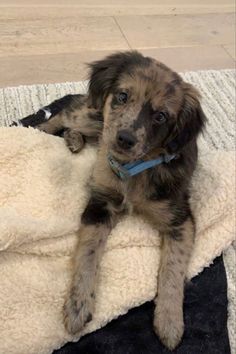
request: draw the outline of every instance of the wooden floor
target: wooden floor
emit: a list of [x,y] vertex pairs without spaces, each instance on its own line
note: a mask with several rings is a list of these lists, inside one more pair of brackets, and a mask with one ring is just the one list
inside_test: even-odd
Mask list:
[[0,0],[0,87],[24,84],[58,82],[83,80],[88,76],[85,63],[101,58],[109,53],[119,50],[137,49],[146,54],[157,58],[178,71],[205,69],[231,68],[235,66],[234,0],[84,0]]

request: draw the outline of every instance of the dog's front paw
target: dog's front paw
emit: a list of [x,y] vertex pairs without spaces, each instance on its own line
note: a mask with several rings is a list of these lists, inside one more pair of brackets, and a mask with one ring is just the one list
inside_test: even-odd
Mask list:
[[71,129],[71,130],[69,129],[65,131],[63,136],[68,147],[71,151],[73,153],[77,153],[81,151],[83,149],[84,145],[84,140],[82,135],[79,131]]
[[181,340],[184,332],[184,327],[182,307],[176,307],[176,308],[171,305],[166,304],[166,306],[162,304],[158,304],[155,310],[154,319],[154,329],[156,334],[157,334],[161,341],[168,349],[173,350],[177,347]]
[[91,297],[88,299],[79,297],[77,298],[73,295],[66,300],[66,301],[64,305],[64,323],[65,327],[70,334],[74,335],[79,333],[83,328],[86,324],[92,320],[92,315],[94,308],[93,300]]

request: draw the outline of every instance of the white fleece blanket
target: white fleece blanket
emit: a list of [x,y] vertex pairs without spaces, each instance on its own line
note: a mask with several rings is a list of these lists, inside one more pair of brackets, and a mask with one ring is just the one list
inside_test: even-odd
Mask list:
[[[79,227],[80,217],[87,199],[86,182],[89,178],[96,155],[96,150],[88,147],[78,155],[72,155],[66,147],[63,140],[32,129],[20,128],[0,128],[0,272],[0,354],[48,354],[71,339],[64,329],[62,321],[62,308],[70,277],[70,259],[76,240],[76,231]],[[156,280],[160,255],[158,234],[142,220],[132,217],[128,217],[117,225],[109,238],[102,262],[94,317],[92,322],[88,324],[83,333],[87,333],[103,326],[109,321],[126,312],[131,308],[153,298],[156,292]],[[227,247],[234,240],[234,186],[235,153],[228,151],[209,151],[202,143],[199,163],[192,184],[192,205],[197,224],[197,239],[188,272],[190,278],[196,275]]]

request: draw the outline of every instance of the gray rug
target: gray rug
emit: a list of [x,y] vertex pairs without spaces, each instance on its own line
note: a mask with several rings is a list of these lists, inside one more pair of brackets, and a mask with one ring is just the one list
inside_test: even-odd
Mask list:
[[[202,95],[202,102],[204,110],[207,116],[210,117],[205,134],[201,138],[203,143],[210,149],[235,150],[235,70],[212,70],[210,71],[189,72],[182,75],[184,79],[197,87]],[[41,107],[69,93],[82,93],[86,92],[87,86],[87,82],[74,82],[74,83],[22,86],[17,87],[0,89],[0,126],[7,126],[14,120],[16,120],[35,112]],[[236,306],[236,270],[235,266],[236,262],[236,242],[224,254],[224,261],[227,274],[228,284],[229,314],[228,327],[232,354],[236,352],[236,330],[235,326],[236,320],[236,314],[235,310]]]

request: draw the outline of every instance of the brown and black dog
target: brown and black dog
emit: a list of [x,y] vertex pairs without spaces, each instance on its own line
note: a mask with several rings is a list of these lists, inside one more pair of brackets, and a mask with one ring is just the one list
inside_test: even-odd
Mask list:
[[[90,199],[82,215],[81,226],[78,232],[78,244],[74,257],[74,269],[71,286],[64,308],[64,321],[68,332],[76,335],[92,317],[96,293],[97,273],[106,240],[112,229],[126,213],[135,213],[146,219],[150,224],[158,230],[162,239],[162,254],[157,287],[156,306],[154,316],[154,330],[165,345],[172,350],[180,343],[184,331],[183,308],[184,281],[194,241],[195,226],[189,203],[189,186],[197,161],[197,137],[203,128],[206,120],[199,101],[199,94],[195,88],[182,80],[180,76],[158,61],[141,55],[135,51],[111,55],[103,60],[92,63],[88,95],[83,96],[79,95],[69,96],[63,109],[58,114],[36,127],[52,134],[66,128],[64,136],[70,149],[77,153],[83,146],[85,141],[99,141],[99,150],[90,185],[91,191]],[[139,160],[146,161],[169,155],[174,159],[162,163],[127,179],[119,178],[111,168],[108,156],[121,165]]]

